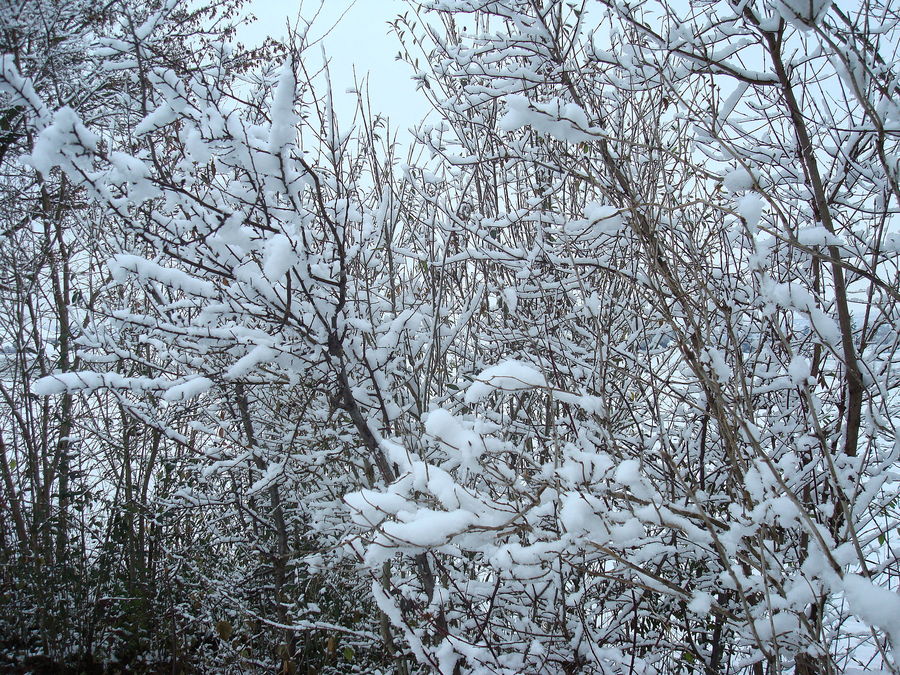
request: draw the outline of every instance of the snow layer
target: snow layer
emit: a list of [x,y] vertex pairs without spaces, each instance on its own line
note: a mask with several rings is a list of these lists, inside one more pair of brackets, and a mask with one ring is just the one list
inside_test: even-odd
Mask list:
[[596,130],[592,128],[584,110],[575,103],[555,99],[545,103],[532,101],[519,94],[506,97],[507,113],[500,121],[499,125],[502,130],[511,131],[528,126],[541,135],[548,136],[564,142],[576,143],[593,141]]
[[31,154],[23,160],[45,175],[49,175],[52,168],[58,165],[68,166],[70,162],[86,171],[90,169],[90,158],[83,150],[94,151],[99,140],[98,136],[86,128],[77,113],[69,107],[62,107],[54,113],[52,122],[40,132],[34,143]]
[[843,580],[845,596],[853,613],[869,624],[880,628],[889,634],[892,642],[895,646],[895,656],[900,650],[900,595],[893,591],[876,585],[866,578],[853,574],[846,574]]
[[289,238],[283,234],[277,234],[266,242],[265,249],[265,258],[263,270],[266,277],[271,281],[276,281],[283,277],[293,266],[298,261],[298,257],[294,251],[293,246]]
[[152,280],[174,289],[194,295],[205,297],[212,297],[215,292],[214,286],[209,282],[196,278],[181,270],[165,267],[139,256],[128,254],[117,254],[107,263],[114,281],[124,281],[128,273],[135,274],[141,281]]
[[790,24],[803,30],[808,30],[814,25],[819,23],[824,17],[832,5],[832,0],[777,0],[772,4],[775,11]]
[[31,392],[39,396],[48,396],[77,391],[89,391],[113,385],[108,379],[105,374],[87,371],[60,373],[43,377],[34,382],[31,387]]
[[224,377],[230,380],[237,379],[245,376],[255,367],[259,364],[273,360],[277,355],[276,351],[270,347],[259,345],[252,349],[244,356],[232,365],[226,372]]
[[420,509],[408,523],[392,522],[384,524],[383,531],[388,537],[402,543],[420,547],[431,547],[443,545],[454,535],[462,532],[474,521],[474,515],[467,511],[460,509],[451,512],[435,511],[428,509]]
[[209,378],[203,377],[195,377],[170,387],[167,391],[163,393],[162,398],[167,401],[175,401],[188,400],[196,397],[206,392],[213,386],[213,382]]
[[800,244],[807,246],[825,246],[840,245],[843,243],[841,239],[835,235],[831,233],[822,225],[800,229],[797,233],[797,238]]
[[757,227],[761,218],[765,203],[761,197],[754,193],[749,193],[744,195],[737,200],[737,211],[739,215],[745,219],[748,225],[752,228]]
[[696,614],[706,616],[710,611],[713,603],[713,599],[711,595],[705,592],[698,591],[693,595],[691,600],[687,606],[688,610]]
[[737,192],[751,189],[754,184],[754,178],[750,172],[743,168],[738,168],[725,175],[723,179],[723,184],[725,188],[732,192]]
[[519,391],[548,386],[545,377],[531,365],[515,360],[507,360],[484,370],[468,388],[465,395],[465,400],[468,404],[482,400],[496,390],[507,391]]

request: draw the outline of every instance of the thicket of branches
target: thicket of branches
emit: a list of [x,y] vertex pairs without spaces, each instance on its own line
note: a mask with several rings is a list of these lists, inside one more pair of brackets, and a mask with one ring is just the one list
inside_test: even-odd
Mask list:
[[898,341],[900,169],[896,7],[872,0],[854,3],[801,0],[689,3],[436,0],[412,4],[393,24],[400,48],[433,112],[404,144],[361,97],[352,126],[340,126],[327,80],[309,70],[307,30],[253,52],[229,45],[238,4],[205,5],[27,1],[5,5],[0,94],[2,277],[0,625],[9,659],[31,656],[200,671],[385,672],[831,673],[898,670]]

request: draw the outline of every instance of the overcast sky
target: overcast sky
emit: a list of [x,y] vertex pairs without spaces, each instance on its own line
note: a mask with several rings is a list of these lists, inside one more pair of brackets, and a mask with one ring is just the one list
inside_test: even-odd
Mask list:
[[[409,66],[395,59],[399,46],[387,23],[409,7],[401,0],[326,0],[311,34],[317,38],[338,22],[324,40],[325,50],[330,60],[330,68],[339,115],[346,121],[353,108],[352,97],[344,92],[353,86],[355,68],[358,79],[368,74],[373,112],[380,112],[390,118],[394,127],[404,130],[417,124],[428,111],[427,103],[415,90]],[[284,37],[286,20],[296,18],[298,10],[309,20],[320,6],[318,0],[254,0],[250,4],[250,11],[259,18],[257,22],[239,33],[238,39],[248,45],[260,42],[268,35]],[[317,47],[309,57],[318,60],[321,52]]]

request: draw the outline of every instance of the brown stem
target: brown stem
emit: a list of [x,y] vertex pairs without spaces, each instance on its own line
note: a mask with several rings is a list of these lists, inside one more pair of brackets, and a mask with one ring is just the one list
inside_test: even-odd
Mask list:
[[[857,453],[864,388],[854,345],[852,323],[847,296],[846,284],[840,263],[840,252],[837,246],[831,244],[828,248],[831,259],[832,276],[846,372],[846,424],[844,454],[854,457]],[[765,36],[795,132],[801,157],[814,197],[814,204],[819,220],[832,236],[836,232],[811,139],[806,126],[806,122],[794,93],[792,84],[782,58],[779,39],[775,33],[764,32]]]

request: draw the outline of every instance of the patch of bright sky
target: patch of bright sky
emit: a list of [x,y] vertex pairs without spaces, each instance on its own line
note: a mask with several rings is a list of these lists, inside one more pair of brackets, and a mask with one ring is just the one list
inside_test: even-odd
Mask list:
[[[247,10],[257,17],[257,21],[239,31],[237,39],[248,46],[259,44],[268,36],[285,38],[287,22],[295,23],[298,15],[309,22],[316,15],[310,35],[313,40],[323,36],[321,44],[328,59],[338,119],[342,127],[348,128],[356,106],[356,96],[346,91],[354,87],[354,81],[361,82],[367,77],[372,113],[389,118],[392,130],[398,130],[400,139],[407,135],[406,130],[418,125],[431,109],[427,101],[415,87],[410,66],[396,59],[398,43],[388,23],[410,7],[401,0],[325,0],[320,4],[319,0],[251,0]],[[314,73],[321,64],[322,48],[318,45],[306,53],[313,62],[309,70]]]

